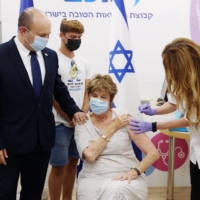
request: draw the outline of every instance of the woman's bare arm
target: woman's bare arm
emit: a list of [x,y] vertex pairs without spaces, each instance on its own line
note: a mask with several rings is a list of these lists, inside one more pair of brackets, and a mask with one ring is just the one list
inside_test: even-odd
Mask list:
[[[142,173],[148,169],[158,158],[159,160],[159,154],[153,143],[150,140],[145,133],[139,134],[135,134],[133,130],[130,130],[129,126],[128,125],[129,130],[129,134],[131,138],[133,141],[137,146],[146,156],[144,158],[136,167]],[[129,121],[131,117],[130,115],[129,119]],[[132,167],[134,167],[133,165]]]
[[[135,166],[130,166],[130,169],[135,167],[136,168],[138,169],[140,173],[142,173],[148,169],[155,161],[159,159],[159,154],[157,150],[154,145],[146,135],[145,133],[137,134],[135,134],[133,130],[130,130],[129,126],[127,126],[130,137],[140,150],[146,155],[142,161],[137,164],[139,165]],[[138,172],[133,169],[125,173],[121,174],[113,178],[113,180],[122,180],[120,181],[128,180],[128,183],[132,182],[130,181],[137,178],[138,176]],[[129,120],[133,117],[129,116]]]
[[[97,158],[102,152],[105,148],[108,142],[108,141],[101,137],[99,137],[99,138],[90,144],[83,152],[84,155],[86,159],[90,162],[94,162]],[[126,126],[128,122],[128,119],[127,114],[122,114],[124,115],[121,115],[112,120],[108,127],[107,127],[103,133],[103,135],[107,137],[108,139],[109,140],[116,131],[124,126]]]

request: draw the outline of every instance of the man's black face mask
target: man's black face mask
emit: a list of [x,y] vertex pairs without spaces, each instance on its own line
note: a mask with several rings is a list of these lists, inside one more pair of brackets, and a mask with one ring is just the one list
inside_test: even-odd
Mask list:
[[65,44],[67,48],[71,51],[77,50],[80,46],[81,42],[81,39],[68,39],[68,43],[66,44]]

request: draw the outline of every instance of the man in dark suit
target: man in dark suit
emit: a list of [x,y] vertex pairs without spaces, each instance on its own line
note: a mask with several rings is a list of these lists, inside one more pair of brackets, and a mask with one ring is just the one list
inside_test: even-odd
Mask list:
[[74,101],[70,96],[66,86],[61,80],[58,70],[58,61],[57,54],[50,49],[45,48],[51,31],[51,25],[49,20],[46,15],[36,8],[29,8],[20,15],[18,23],[19,29],[18,35],[7,42],[0,45],[0,200],[12,200],[16,199],[16,191],[19,175],[21,173],[21,181],[22,189],[20,195],[20,200],[41,200],[41,195],[43,188],[51,150],[54,144],[55,136],[55,126],[54,117],[52,113],[52,99],[53,95],[56,100],[60,105],[62,109],[70,118],[79,123],[84,123],[87,119],[86,115],[76,105]]

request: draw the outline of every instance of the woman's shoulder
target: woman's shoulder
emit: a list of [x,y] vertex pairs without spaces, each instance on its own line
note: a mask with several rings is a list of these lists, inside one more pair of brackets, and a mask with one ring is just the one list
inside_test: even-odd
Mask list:
[[118,108],[112,108],[112,112],[114,112],[118,115],[123,114],[129,114],[129,112],[127,110]]
[[82,127],[91,125],[91,113],[87,113],[86,116],[87,114],[88,120],[83,124],[78,124],[77,122],[76,127]]

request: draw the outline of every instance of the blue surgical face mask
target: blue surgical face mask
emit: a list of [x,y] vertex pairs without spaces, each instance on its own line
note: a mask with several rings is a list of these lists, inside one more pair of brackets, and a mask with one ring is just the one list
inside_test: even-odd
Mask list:
[[39,51],[43,50],[46,46],[48,42],[49,38],[39,37],[41,36],[35,35],[33,33],[26,28],[32,35],[34,35],[34,37],[35,37],[33,42],[31,45],[25,37],[26,40],[29,44],[35,51]]
[[109,106],[109,102],[99,100],[98,98],[90,98],[89,105],[90,105],[90,109],[97,115],[100,115],[104,113],[108,110]]

